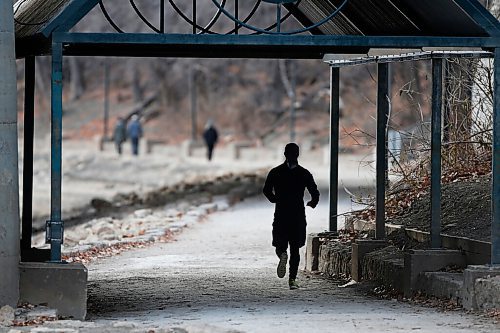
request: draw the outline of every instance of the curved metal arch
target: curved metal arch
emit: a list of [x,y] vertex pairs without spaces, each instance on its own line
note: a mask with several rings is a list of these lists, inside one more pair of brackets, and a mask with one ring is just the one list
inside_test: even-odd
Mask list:
[[[285,22],[292,14],[292,12],[290,9],[285,16],[282,17],[279,22],[281,24]],[[264,30],[269,31],[275,28],[278,24],[279,23],[275,23],[265,28],[264,29]],[[293,9],[297,9],[302,0],[298,0],[296,4],[293,5]],[[258,35],[263,34],[260,32],[255,32],[250,35]]]
[[[245,19],[242,21],[246,23],[247,22],[251,19],[256,12],[260,6],[262,2],[262,0],[258,0],[255,4],[251,11],[249,13],[245,18]],[[238,26],[229,31],[224,34],[228,35],[234,33],[240,28],[240,27],[239,23]]]
[[[222,11],[218,10],[217,12],[207,25],[205,27],[206,30],[210,30],[215,24],[218,20],[222,14]],[[223,0],[222,5],[223,9],[226,3],[226,0]]]
[[[208,26],[203,27],[198,24],[195,24],[190,18],[186,16],[182,10],[175,4],[173,0],[169,0],[169,2],[174,10],[189,24],[192,26],[196,26],[197,29],[201,30],[199,34],[203,33],[214,34],[219,34],[209,29],[218,21],[218,20],[220,16],[223,12],[219,9],[212,19],[207,25]],[[227,0],[223,0],[221,5],[223,9]]]
[[335,11],[325,18],[318,22],[308,27],[303,28],[286,32],[273,32],[250,25],[239,20],[226,10],[220,6],[217,0],[212,0],[213,4],[217,7],[222,10],[225,15],[236,23],[250,30],[264,34],[277,35],[287,35],[298,34],[304,32],[306,32],[319,27],[329,21],[338,14],[343,7],[347,4],[349,0],[345,0]]
[[[200,31],[198,34],[208,33],[209,34],[225,34],[227,35],[235,33],[239,28],[244,27],[255,32],[250,35],[267,34],[289,34],[298,33],[297,31],[278,33],[271,32],[279,23],[277,22],[263,29],[255,27],[247,23],[255,14],[263,1],[264,0],[257,0],[249,14],[242,20],[237,19],[228,12],[225,8],[226,2],[228,0],[222,0],[221,4],[213,0],[212,0],[218,8],[217,12],[205,27],[196,24],[188,17],[184,13],[175,3],[174,0],[168,0],[172,7],[188,24],[196,26]],[[223,13],[236,23],[235,28],[225,33],[220,33],[212,31],[211,29],[217,22]],[[154,26],[141,12],[134,0],[129,0],[132,7],[141,20],[152,30],[157,33],[162,33],[162,31]],[[99,0],[99,5],[102,12],[109,24],[119,33],[125,33],[114,21],[111,17],[104,4],[103,0]],[[323,24],[334,16],[348,0],[344,0],[346,1],[337,9],[335,13],[331,15],[324,20],[310,27],[300,30],[307,31]],[[287,14],[280,19],[279,24],[285,22],[292,14],[290,9]],[[294,6],[296,9],[302,0],[298,0]]]
[[[218,33],[213,31],[209,29],[210,27],[207,26],[204,28],[197,24],[194,24],[193,20],[186,16],[179,7],[175,4],[173,0],[169,0],[169,2],[173,8],[187,23],[191,25],[195,25],[201,31],[199,34],[205,33],[212,34],[216,34],[218,35],[223,33]],[[260,6],[263,0],[258,0],[252,9],[249,13],[241,22],[246,23],[253,17]],[[242,25],[238,23],[238,27],[231,30],[223,34],[227,35],[235,33],[237,29],[239,29]],[[291,15],[291,10],[286,15],[281,18],[280,24],[286,21]],[[273,29],[278,25],[275,23],[263,29],[266,31],[269,31]],[[302,0],[300,0],[293,6],[296,8]],[[223,12],[219,7],[218,15],[220,16]],[[261,34],[261,32],[256,32],[252,35]]]
[[106,9],[104,5],[102,0],[99,0],[99,5],[103,14],[110,25],[119,33],[124,33],[124,31],[120,29],[112,19]]
[[151,29],[155,32],[160,33],[161,33],[160,29],[156,28],[142,13],[136,5],[134,0],[129,0],[130,3],[136,13],[143,22]]

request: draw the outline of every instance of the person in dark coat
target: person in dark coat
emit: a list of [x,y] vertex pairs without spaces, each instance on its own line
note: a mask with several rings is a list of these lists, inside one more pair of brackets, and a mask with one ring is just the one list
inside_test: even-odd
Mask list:
[[298,164],[299,146],[293,142],[286,145],[284,153],[286,159],[284,163],[272,169],[267,176],[263,190],[264,194],[270,202],[276,204],[275,209],[272,234],[273,238],[272,244],[276,249],[276,253],[279,258],[279,263],[277,269],[277,273],[278,277],[283,278],[286,273],[286,267],[288,258],[287,249],[290,245],[289,280],[289,285],[290,289],[296,289],[299,287],[296,281],[297,273],[300,260],[299,249],[305,245],[306,235],[306,220],[304,203],[303,198],[306,187],[312,199],[306,205],[314,208],[318,205],[320,193],[312,175],[309,171]]
[[129,124],[127,128],[127,132],[128,136],[131,140],[132,150],[133,155],[138,155],[139,149],[139,141],[143,134],[142,126],[139,119],[138,115],[134,114],[131,118],[131,122]]
[[125,121],[122,117],[118,117],[117,122],[115,125],[113,134],[113,138],[117,152],[120,156],[122,153],[122,145],[126,140],[127,135],[126,130],[126,126]]
[[213,155],[213,151],[218,139],[218,133],[215,127],[214,126],[212,121],[208,121],[207,124],[203,133],[203,137],[207,147],[207,157],[209,161],[211,160]]

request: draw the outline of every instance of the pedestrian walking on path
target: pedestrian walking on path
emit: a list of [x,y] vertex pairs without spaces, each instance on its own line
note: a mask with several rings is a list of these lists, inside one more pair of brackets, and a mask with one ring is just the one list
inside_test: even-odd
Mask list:
[[138,155],[139,151],[139,141],[142,136],[143,136],[143,132],[141,124],[138,115],[134,114],[131,118],[131,121],[127,128],[127,132],[128,136],[131,140],[132,150],[133,155]]
[[314,208],[318,205],[320,193],[312,175],[309,171],[298,164],[299,146],[294,143],[290,143],[285,146],[284,154],[286,159],[284,163],[272,169],[268,174],[263,191],[264,194],[270,202],[275,204],[275,210],[272,234],[273,238],[272,244],[276,249],[276,253],[279,258],[279,263],[277,269],[277,273],[278,277],[283,278],[286,273],[286,267],[288,259],[287,249],[290,245],[289,280],[289,285],[290,289],[296,289],[299,287],[296,280],[300,258],[299,249],[305,245],[306,235],[306,220],[304,202],[304,192],[306,187],[311,196],[311,200],[306,205]]
[[118,117],[117,122],[115,125],[113,134],[113,138],[117,152],[120,156],[122,153],[122,145],[126,140],[127,135],[126,130],[126,126],[125,121],[122,117]]
[[213,155],[213,151],[216,144],[218,140],[218,133],[214,125],[212,120],[209,120],[206,125],[203,133],[203,137],[205,141],[207,148],[207,157],[210,162],[211,160]]

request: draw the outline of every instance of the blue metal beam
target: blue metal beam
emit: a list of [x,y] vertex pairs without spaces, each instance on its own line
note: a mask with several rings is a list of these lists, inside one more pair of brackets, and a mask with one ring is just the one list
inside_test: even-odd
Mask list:
[[51,244],[51,262],[61,262],[61,247],[63,240],[63,223],[61,217],[61,196],[62,174],[62,96],[63,89],[62,72],[62,44],[53,41],[52,46],[52,68],[51,91],[51,214],[50,219],[47,223],[46,236],[46,241]]
[[[500,46],[500,37],[441,37],[419,36],[376,36],[332,35],[293,35],[289,36],[255,35],[213,35],[171,34],[127,33],[120,34],[116,33],[64,33],[54,32],[53,41],[69,44],[105,45],[110,44],[131,45],[162,45],[179,46],[192,45],[197,46],[202,45],[219,46],[257,46],[263,49],[270,46],[309,47],[336,47],[340,48],[353,47],[382,48],[411,48],[434,47],[455,47],[494,48]],[[113,46],[117,54],[121,51]]]
[[432,129],[431,138],[431,225],[430,229],[431,245],[432,248],[440,248],[442,244],[441,237],[441,138],[442,116],[442,102],[443,80],[443,59],[432,59],[432,116],[431,125]]
[[493,125],[492,178],[492,215],[491,240],[492,244],[491,263],[493,265],[500,265],[500,48],[495,48],[494,73],[494,93],[493,116]]
[[476,0],[454,0],[468,15],[492,37],[500,35],[500,24],[498,20],[482,5]]
[[329,204],[330,204],[329,211],[329,231],[333,232],[337,232],[338,198],[338,175],[339,169],[338,165],[339,155],[339,129],[340,107],[340,69],[332,67],[330,69],[330,92],[331,90],[330,99],[330,176],[329,197],[330,195]]
[[50,22],[45,27],[42,31],[42,35],[48,38],[54,31],[65,32],[69,31],[72,28],[92,9],[99,3],[99,0],[73,0],[65,9]]
[[390,64],[381,62],[378,66],[378,72],[377,111],[376,152],[376,223],[375,238],[379,240],[385,239],[385,194],[387,180],[388,162],[388,144],[387,133],[390,109],[390,105],[389,101],[390,95],[390,82],[391,78],[390,71]]

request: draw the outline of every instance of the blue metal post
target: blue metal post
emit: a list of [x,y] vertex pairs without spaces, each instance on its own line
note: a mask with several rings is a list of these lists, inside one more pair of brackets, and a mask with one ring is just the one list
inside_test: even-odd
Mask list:
[[[234,9],[234,15],[239,21],[239,0],[235,0]],[[237,22],[233,23],[235,24],[234,30],[236,35],[240,34],[239,33],[239,29],[240,27],[238,23]]]
[[161,33],[165,33],[165,0],[160,0],[160,31]]
[[338,199],[338,174],[339,170],[338,166],[339,154],[339,128],[340,106],[340,70],[336,67],[330,67],[330,92],[331,90],[330,99],[330,169],[329,206],[329,231],[333,232],[337,231]]
[[51,262],[61,262],[61,247],[63,240],[63,223],[61,217],[61,196],[62,174],[62,91],[63,87],[62,76],[62,43],[52,42],[52,69],[51,92],[51,212],[50,221],[47,222],[47,240],[51,245]]
[[197,32],[197,26],[196,28],[197,22],[197,0],[193,0],[192,3],[192,21],[193,23],[192,28],[192,32],[195,36]]
[[376,222],[375,239],[380,240],[385,239],[385,193],[387,180],[388,160],[387,156],[388,148],[387,131],[390,108],[389,99],[390,94],[389,90],[390,84],[390,69],[388,63],[378,63],[378,81],[377,104],[377,121],[376,144]]
[[500,265],[500,48],[495,48],[494,69],[494,93],[493,116],[493,132],[492,185],[492,217],[491,240],[492,244],[491,263],[493,265]]
[[441,142],[442,114],[443,70],[443,59],[432,59],[432,93],[431,146],[431,224],[430,228],[431,248],[439,248],[442,246],[441,235]]

